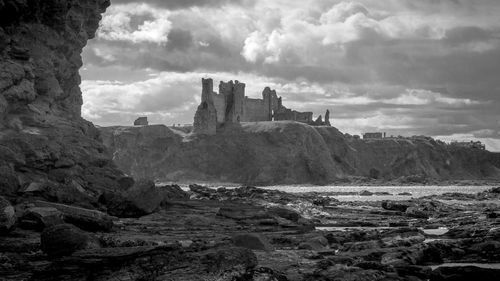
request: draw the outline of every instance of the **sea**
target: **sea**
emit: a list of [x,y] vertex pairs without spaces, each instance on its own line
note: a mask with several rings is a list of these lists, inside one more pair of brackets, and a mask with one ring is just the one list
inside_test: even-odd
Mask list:
[[[413,198],[417,198],[432,195],[438,195],[446,193],[458,193],[473,194],[491,189],[493,186],[433,186],[431,185],[419,186],[338,186],[328,185],[324,186],[306,185],[277,185],[273,186],[258,187],[270,190],[277,190],[292,193],[297,193],[314,192],[328,196],[334,197],[340,201],[369,201],[392,200],[407,200]],[[239,185],[223,184],[203,184],[206,186],[216,189],[222,187],[229,189],[240,187]],[[180,184],[182,190],[189,190],[189,186]]]

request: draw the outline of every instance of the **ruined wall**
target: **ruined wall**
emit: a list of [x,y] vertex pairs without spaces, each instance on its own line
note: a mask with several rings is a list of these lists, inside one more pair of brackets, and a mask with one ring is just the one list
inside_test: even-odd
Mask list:
[[245,122],[271,121],[273,119],[270,119],[269,104],[266,104],[264,99],[253,99],[246,97],[245,100],[245,115],[242,121]]
[[243,83],[239,83],[236,79],[233,90],[234,100],[234,106],[232,120],[231,120],[233,123],[238,122],[242,122],[244,118],[245,114],[245,86],[247,86]]
[[313,122],[312,117],[313,113],[311,112],[300,112],[286,108],[286,107],[283,106],[277,110],[274,114],[274,119],[275,121],[279,121],[290,120],[309,124]]
[[224,95],[222,94],[218,94],[214,92],[212,92],[212,97],[213,103],[217,112],[217,122],[219,123],[224,122],[225,118],[226,104],[226,100]]

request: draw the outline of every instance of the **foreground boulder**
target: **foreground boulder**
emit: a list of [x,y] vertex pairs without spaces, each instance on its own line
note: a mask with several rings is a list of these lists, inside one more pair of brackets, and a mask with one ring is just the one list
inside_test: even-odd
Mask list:
[[254,250],[258,250],[269,251],[273,250],[272,246],[267,240],[264,236],[257,234],[253,233],[249,233],[247,234],[240,234],[236,235],[232,238],[233,242],[236,246]]
[[151,214],[159,208],[163,201],[163,195],[159,187],[155,186],[154,182],[150,181],[137,181],[134,186],[125,192],[117,193],[105,193],[100,197],[99,202],[106,205],[108,213],[114,216],[125,218],[135,218]]
[[55,225],[64,223],[63,218],[63,214],[58,209],[51,207],[33,207],[26,210],[20,220],[22,227],[27,228],[31,228],[37,230],[42,230],[47,227]]
[[61,224],[49,227],[44,230],[41,235],[41,248],[44,253],[51,257],[58,257],[70,255],[78,250],[94,248],[98,248],[98,243],[87,234],[75,226],[68,224]]
[[258,262],[257,258],[254,253],[250,250],[246,248],[240,247],[226,247],[209,252],[204,258],[205,259],[201,262],[207,266],[208,271],[213,272],[220,272],[232,269],[239,266],[246,270],[251,269],[257,266]]
[[62,213],[64,221],[65,221],[81,228],[90,231],[109,231],[113,226],[113,222],[110,216],[100,211],[71,206],[62,204],[40,201],[36,201],[35,204],[37,207],[48,208],[52,208],[56,209]]
[[16,221],[15,210],[8,200],[0,196],[0,234],[5,233],[11,230],[13,227]]

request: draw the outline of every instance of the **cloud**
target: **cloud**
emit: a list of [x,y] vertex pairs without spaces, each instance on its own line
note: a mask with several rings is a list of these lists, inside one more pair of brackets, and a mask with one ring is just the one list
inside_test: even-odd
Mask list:
[[120,5],[112,6],[102,19],[97,35],[104,40],[115,41],[129,41],[133,43],[147,42],[160,44],[164,44],[168,41],[167,36],[171,28],[171,23],[168,19],[169,14],[167,10],[155,9],[146,4],[129,4],[127,5]]
[[[368,130],[384,130],[395,135],[422,134],[448,136],[460,134],[475,137],[499,139],[500,82],[497,77],[500,72],[500,6],[496,0],[473,1],[459,0],[389,0],[385,1],[371,0],[343,1],[339,0],[269,1],[259,0],[245,1],[214,0],[154,1],[114,0],[104,18],[96,38],[90,41],[83,54],[86,70],[82,70],[87,117],[99,124],[129,121],[133,115],[147,113],[157,122],[191,122],[196,107],[200,77],[211,76],[225,80],[236,79],[246,82],[249,96],[258,97],[265,86],[274,87],[283,95],[287,105],[296,109],[314,111],[315,115],[323,114],[326,109],[331,109],[334,124],[347,133],[361,133]],[[99,104],[101,98],[109,102],[110,107]],[[165,75],[175,77],[167,81]]]
[[219,7],[227,5],[241,5],[245,4],[250,5],[255,1],[247,0],[148,0],[144,1],[130,0],[112,0],[112,4],[133,3],[144,2],[153,5],[157,7],[165,8],[173,10],[190,8],[195,7]]

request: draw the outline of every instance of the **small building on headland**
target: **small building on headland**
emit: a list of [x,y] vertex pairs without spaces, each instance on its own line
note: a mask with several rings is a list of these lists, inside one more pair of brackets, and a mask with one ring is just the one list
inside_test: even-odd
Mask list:
[[364,133],[363,135],[363,139],[380,139],[385,138],[385,135],[387,134],[380,132],[374,132],[372,133]]
[[262,93],[262,99],[258,99],[250,98],[245,95],[245,84],[238,81],[220,82],[218,94],[213,91],[213,80],[209,78],[207,79],[202,79],[202,97],[194,118],[194,133],[201,134],[215,134],[218,125],[245,122],[274,121],[287,120],[296,121],[318,126],[325,125],[330,126],[329,116],[330,112],[327,109],[324,122],[321,116],[315,121],[313,121],[313,112],[301,112],[287,108],[282,103],[282,98],[277,96],[276,91],[266,87]]
[[137,118],[134,122],[134,126],[145,126],[149,125],[147,117],[141,117]]
[[472,140],[469,142],[460,142],[454,141],[450,143],[451,146],[467,148],[472,148],[477,149],[486,150],[486,148],[484,144],[483,145],[481,141],[472,141]]

